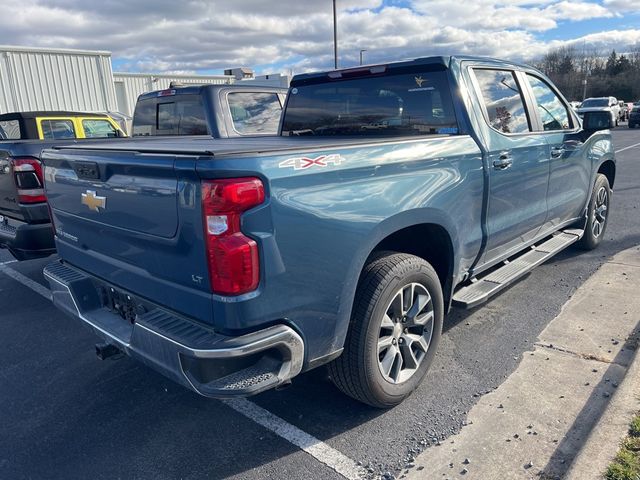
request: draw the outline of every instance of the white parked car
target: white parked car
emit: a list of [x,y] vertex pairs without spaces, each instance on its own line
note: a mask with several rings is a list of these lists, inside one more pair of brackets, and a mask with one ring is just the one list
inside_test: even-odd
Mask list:
[[611,118],[611,126],[617,126],[620,119],[621,109],[616,98],[611,96],[609,97],[596,97],[585,99],[576,111],[581,118],[585,112],[598,111],[606,111],[610,112]]

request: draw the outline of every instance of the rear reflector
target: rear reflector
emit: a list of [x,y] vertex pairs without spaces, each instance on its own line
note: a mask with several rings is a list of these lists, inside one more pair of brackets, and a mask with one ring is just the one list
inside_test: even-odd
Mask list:
[[254,290],[258,287],[260,274],[257,242],[241,233],[241,217],[242,213],[264,202],[264,186],[258,178],[249,177],[231,179],[207,180],[202,182],[202,199],[203,221],[211,289],[215,293],[223,295],[240,295]]
[[19,203],[25,204],[29,204],[46,202],[46,197],[44,193],[44,188],[42,170],[41,165],[38,159],[33,157],[20,157],[11,159],[11,164],[14,174],[14,179],[17,189]]

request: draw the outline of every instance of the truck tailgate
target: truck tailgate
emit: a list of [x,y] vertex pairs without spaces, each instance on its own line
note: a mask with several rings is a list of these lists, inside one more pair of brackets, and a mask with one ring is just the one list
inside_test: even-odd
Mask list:
[[171,239],[175,236],[178,222],[177,205],[177,180],[174,170],[175,157],[169,156],[138,154],[127,152],[111,152],[107,154],[88,151],[70,156],[60,155],[48,162],[45,169],[48,201],[52,208],[67,215],[67,229],[80,225],[109,226]]
[[[202,319],[211,319],[211,297],[207,287],[207,266],[202,239],[202,221],[198,193],[199,180],[195,173],[195,156],[152,154],[120,150],[60,149],[43,152],[45,188],[53,216],[59,254],[69,263],[126,291],[132,291],[148,299],[158,301],[170,308],[176,308],[179,302],[183,312]],[[185,297],[192,299],[185,303]],[[193,265],[188,270],[185,265]]]

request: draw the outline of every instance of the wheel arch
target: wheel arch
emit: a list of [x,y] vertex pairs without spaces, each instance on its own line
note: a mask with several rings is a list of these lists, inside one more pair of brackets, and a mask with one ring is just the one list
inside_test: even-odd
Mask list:
[[[343,347],[351,320],[351,313],[359,280],[365,266],[371,257],[382,250],[392,250],[397,252],[414,254],[431,263],[439,277],[442,286],[446,312],[450,303],[454,280],[458,266],[458,234],[455,226],[443,211],[432,209],[420,209],[400,213],[381,222],[371,233],[349,267],[350,272],[343,288],[341,302],[341,320],[336,326],[334,347],[338,349]],[[427,251],[430,245],[437,245],[429,238],[437,238],[440,243],[431,252]],[[434,260],[436,252],[446,254],[446,261],[441,258]],[[417,235],[413,243],[404,239],[410,234]],[[418,241],[425,234],[425,240],[421,246]]]
[[598,168],[597,173],[602,173],[607,177],[609,184],[610,188],[613,188],[615,179],[616,167],[615,162],[611,159],[606,159]]

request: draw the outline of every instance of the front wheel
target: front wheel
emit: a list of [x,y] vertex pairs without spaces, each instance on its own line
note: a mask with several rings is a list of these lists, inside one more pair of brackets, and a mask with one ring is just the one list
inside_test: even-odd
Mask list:
[[357,400],[378,408],[388,408],[399,404],[417,388],[432,362],[440,339],[444,312],[442,291],[439,279],[431,265],[421,258],[409,254],[390,253],[375,258],[366,266],[357,289],[350,326],[342,355],[329,365],[329,372],[333,381],[340,390]]
[[607,177],[599,173],[597,175],[587,212],[587,221],[584,234],[582,238],[577,244],[578,247],[587,250],[595,249],[601,242],[604,236],[608,220],[611,196],[611,191]]

